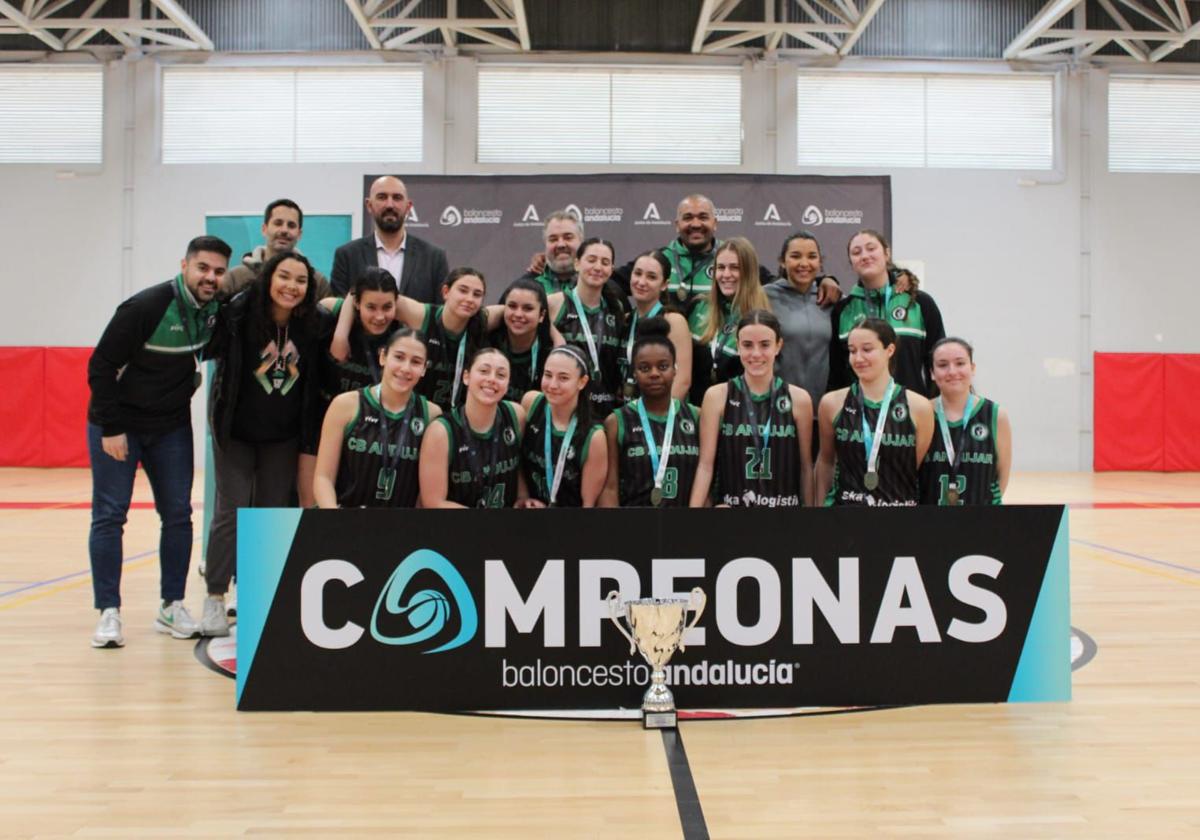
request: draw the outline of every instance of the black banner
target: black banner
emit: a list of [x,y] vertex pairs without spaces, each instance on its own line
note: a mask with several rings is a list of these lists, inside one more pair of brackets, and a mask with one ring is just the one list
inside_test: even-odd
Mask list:
[[[742,235],[753,241],[761,262],[776,275],[784,237],[803,227],[816,233],[822,246],[825,271],[838,277],[847,289],[854,281],[847,258],[848,238],[860,228],[874,228],[891,237],[891,184],[889,176],[832,176],[603,174],[593,175],[501,176],[412,176],[403,178],[415,207],[406,224],[413,233],[445,249],[451,267],[471,265],[489,276],[489,299],[496,299],[509,282],[524,272],[531,255],[543,250],[542,231],[546,215],[556,210],[567,210],[583,220],[586,235],[607,238],[615,244],[619,264],[648,249],[663,247],[676,237],[674,220],[678,203],[687,194],[702,193],[714,201],[720,238]],[[365,236],[373,230],[373,222],[364,207],[362,229]],[[362,194],[366,195],[376,175],[365,175]]]
[[696,630],[666,668],[680,708],[736,708],[1069,699],[1069,662],[1065,509],[1049,507],[800,510],[240,511],[239,527],[238,707],[244,710],[400,710],[600,709],[638,706],[650,672],[610,623],[604,597],[618,587],[624,598],[682,595],[699,585],[709,600]]

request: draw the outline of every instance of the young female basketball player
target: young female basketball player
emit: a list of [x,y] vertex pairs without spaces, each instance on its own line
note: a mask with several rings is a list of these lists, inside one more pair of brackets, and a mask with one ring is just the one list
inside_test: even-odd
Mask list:
[[693,310],[690,317],[694,333],[699,325],[699,341],[708,352],[711,363],[710,384],[726,382],[743,372],[735,329],[742,317],[752,310],[770,311],[770,304],[759,279],[759,262],[753,245],[744,237],[733,237],[719,246],[714,257],[714,281],[706,298],[701,299]]
[[[488,344],[501,350],[509,360],[511,373],[507,400],[520,401],[528,391],[539,389],[546,359],[554,345],[551,335],[548,299],[540,282],[522,277],[511,283],[501,296],[499,306],[502,312],[502,324],[489,332]],[[489,313],[496,307],[488,307]]]
[[615,253],[611,242],[597,238],[588,238],[577,249],[576,268],[579,276],[573,289],[551,295],[549,299],[552,322],[566,342],[581,348],[588,360],[592,386],[590,390],[595,420],[602,420],[623,402],[623,385],[620,366],[624,313],[619,294],[607,283],[612,274]]
[[935,424],[932,443],[920,468],[921,503],[941,505],[979,505],[1000,504],[1007,484],[1011,459],[1011,429],[1007,413],[990,400],[976,395],[973,386],[975,366],[971,344],[961,338],[949,337],[939,341],[933,348],[933,378],[941,394],[934,401]]
[[378,354],[382,375],[379,384],[340,394],[333,400],[325,414],[317,460],[314,492],[317,504],[323,508],[350,507],[415,507],[418,499],[418,456],[423,436],[431,421],[442,414],[440,409],[413,391],[426,369],[426,346],[420,334],[408,326],[396,330]]
[[463,374],[466,396],[464,404],[436,419],[426,431],[419,458],[420,497],[422,508],[509,508],[525,494],[520,487],[520,449],[525,411],[518,405],[504,400],[510,376],[509,360],[498,349],[485,347],[475,353]]
[[737,349],[745,373],[708,389],[701,410],[701,436],[700,459],[690,501],[692,507],[705,507],[713,500],[718,506],[786,507],[812,504],[812,465],[811,452],[812,400],[802,388],[785,384],[775,372],[775,361],[783,343],[779,321],[767,310],[752,310],[742,317],[736,328]]
[[673,394],[677,373],[677,346],[670,336],[672,328],[665,319],[656,317],[641,321],[632,350],[632,373],[640,396],[609,416],[604,423],[608,444],[608,475],[600,505],[606,507],[686,507],[689,502],[699,456],[699,410]]
[[826,505],[914,506],[919,499],[917,469],[929,448],[933,430],[933,408],[927,399],[897,383],[893,377],[897,344],[896,334],[888,322],[870,317],[848,332],[849,360],[858,381],[851,386],[826,393],[819,406],[820,442],[816,490]]
[[[481,272],[469,267],[461,267],[451,271],[442,287],[444,305],[425,304],[402,295],[397,298],[397,319],[410,327],[421,331],[426,340],[428,351],[428,370],[418,385],[418,392],[445,411],[460,403],[465,363],[484,342],[488,318],[480,312],[486,291],[486,282]],[[352,321],[343,313],[329,351],[337,359],[345,358],[347,334]],[[328,299],[324,302],[330,309],[337,305],[334,299]]]
[[529,391],[521,402],[527,418],[522,445],[522,468],[529,497],[518,500],[517,507],[594,507],[604,484],[608,462],[603,427],[592,421],[586,356],[574,345],[563,345],[552,350],[547,357],[540,391]]
[[686,317],[671,308],[667,293],[667,287],[671,266],[666,257],[657,249],[640,254],[634,261],[630,276],[630,289],[635,308],[627,322],[622,342],[622,369],[624,384],[624,399],[628,402],[636,395],[636,385],[633,370],[633,348],[637,340],[639,326],[650,319],[662,316],[670,328],[669,339],[674,346],[674,357],[677,363],[672,395],[686,401],[691,386],[692,368],[692,341]]

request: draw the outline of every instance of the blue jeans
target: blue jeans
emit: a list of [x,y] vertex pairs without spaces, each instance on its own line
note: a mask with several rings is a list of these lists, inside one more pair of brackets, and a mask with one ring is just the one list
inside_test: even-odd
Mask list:
[[93,484],[92,518],[89,541],[95,607],[100,610],[121,605],[120,586],[123,558],[122,536],[131,500],[137,466],[140,461],[150,482],[156,508],[162,523],[159,550],[161,573],[161,599],[167,602],[183,600],[193,541],[191,494],[194,469],[191,422],[173,430],[156,433],[127,433],[128,453],[125,461],[117,461],[102,451],[101,428],[88,422],[87,429]]

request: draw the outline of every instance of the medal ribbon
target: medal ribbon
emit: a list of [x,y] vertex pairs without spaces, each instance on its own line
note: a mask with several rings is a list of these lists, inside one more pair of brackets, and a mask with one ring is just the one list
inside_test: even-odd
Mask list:
[[[630,326],[630,332],[626,347],[626,358],[628,366],[632,366],[632,359],[633,345],[635,340],[637,324],[639,319],[638,311],[635,306]],[[652,308],[645,317],[648,319],[655,317],[659,311],[663,308],[660,300]]]
[[592,376],[599,375],[600,367],[597,346],[585,310],[576,292],[564,292],[572,301],[583,331],[588,349],[593,365]]
[[877,464],[883,438],[883,431],[894,388],[894,379],[889,378],[887,391],[883,399],[873,433],[865,418],[866,398],[860,382],[859,387],[859,392],[861,412],[861,421],[864,440],[864,448],[867,454],[867,473],[877,473]]
[[377,385],[373,387],[380,407],[380,425],[383,435],[383,463],[386,468],[394,472],[402,459],[404,446],[406,443],[411,425],[409,421],[414,405],[418,400],[416,394],[410,394],[406,406],[399,419],[401,425],[396,444],[395,455],[390,454],[390,444],[391,438],[388,420],[388,412],[383,403],[381,385]]
[[557,465],[552,467],[552,453],[553,419],[550,405],[546,401],[545,406],[544,452],[544,461],[546,476],[546,484],[549,504],[554,505],[565,470],[565,462],[577,423],[577,414],[573,414],[565,432],[557,460]]
[[670,450],[675,423],[677,400],[671,399],[666,422],[666,427],[660,457],[658,448],[655,443],[649,417],[646,411],[643,398],[639,398],[636,403],[654,474],[654,487],[661,491],[670,454]]
[[975,394],[969,394],[967,403],[957,441],[952,440],[941,396],[935,400],[935,411],[939,425],[952,477],[957,475],[962,453],[962,440],[976,400]]
[[466,327],[463,332],[464,333],[460,334],[456,360],[455,373],[452,388],[452,397],[451,406],[457,405],[457,398],[462,382],[462,377],[467,339]]

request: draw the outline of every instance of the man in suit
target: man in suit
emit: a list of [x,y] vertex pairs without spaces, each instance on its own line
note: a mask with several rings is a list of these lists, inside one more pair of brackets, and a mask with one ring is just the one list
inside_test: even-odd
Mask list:
[[377,266],[385,268],[396,278],[401,293],[418,301],[437,304],[442,302],[441,288],[449,271],[445,251],[407,232],[404,223],[413,204],[403,182],[396,176],[383,176],[374,180],[364,203],[374,222],[374,230],[365,236],[340,246],[335,253],[331,277],[331,285],[335,294],[345,296],[351,289],[356,278],[368,267]]

